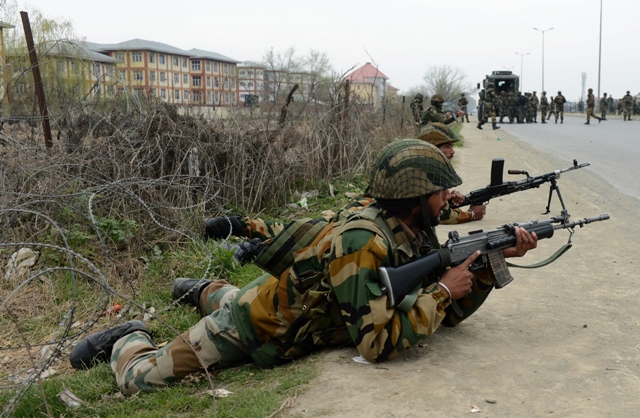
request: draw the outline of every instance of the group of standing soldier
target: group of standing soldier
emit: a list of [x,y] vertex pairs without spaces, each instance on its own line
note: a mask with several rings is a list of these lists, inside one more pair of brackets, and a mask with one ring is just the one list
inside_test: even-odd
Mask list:
[[[498,129],[497,123],[503,123],[504,117],[508,118],[509,123],[537,123],[538,109],[541,115],[541,123],[546,124],[554,115],[556,123],[564,121],[564,107],[566,99],[559,90],[556,96],[548,97],[544,90],[539,98],[536,91],[515,94],[511,91],[501,91],[499,94],[495,92],[494,85],[489,83],[486,93],[484,89],[480,92],[480,99],[484,104],[484,112],[476,128],[480,129],[491,117],[493,130]],[[450,123],[458,119],[453,115],[449,115],[442,110],[444,99],[438,93],[431,98],[431,105],[425,111],[423,105],[424,96],[418,92],[410,104],[417,127],[422,127],[431,122]],[[587,108],[587,119],[585,124],[589,124],[592,117],[600,122],[606,120],[606,116],[612,104],[612,99],[605,93],[599,101],[601,116],[596,116],[595,111],[596,98],[593,94],[593,89],[589,88],[586,102]],[[623,121],[631,120],[631,115],[640,113],[636,99],[628,92],[618,103],[618,114],[624,114]],[[467,109],[468,103],[465,93],[461,93],[458,103],[461,115],[461,122],[469,122]]]

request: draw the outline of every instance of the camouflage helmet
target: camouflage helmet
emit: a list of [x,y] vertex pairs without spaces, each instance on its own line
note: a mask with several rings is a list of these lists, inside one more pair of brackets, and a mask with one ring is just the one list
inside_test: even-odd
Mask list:
[[546,91],[542,91],[541,93],[542,95],[546,95]]
[[462,91],[461,96],[464,97],[465,95],[464,91],[463,93]]
[[630,91],[628,91],[625,93],[629,95],[630,93]]
[[430,123],[423,127],[419,134],[418,138],[431,144],[437,147],[450,143],[454,143],[460,140],[449,127],[444,124],[439,122]]
[[417,99],[421,100],[423,99],[423,95],[421,93],[417,93],[414,98]]
[[455,171],[446,157],[434,146],[424,141],[416,139],[402,139],[393,142],[385,147],[380,153],[375,161],[367,191],[368,196],[379,199],[408,199],[428,195],[441,190],[450,188],[460,185],[462,181]]
[[559,92],[556,94],[561,95],[562,94],[561,91],[557,91]]
[[607,95],[606,91],[604,94],[603,92],[604,97],[608,96]]
[[593,90],[594,89],[590,88],[589,87],[588,92],[593,92]]
[[437,103],[442,103],[444,102],[444,98],[439,94],[434,94],[436,95],[432,96],[431,101],[432,104]]

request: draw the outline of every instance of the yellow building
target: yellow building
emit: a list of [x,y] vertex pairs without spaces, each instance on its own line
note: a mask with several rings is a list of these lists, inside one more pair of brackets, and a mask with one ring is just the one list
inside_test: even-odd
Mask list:
[[351,98],[361,104],[373,107],[379,107],[387,93],[387,80],[390,79],[370,63],[369,62],[350,73],[344,79],[349,81]]

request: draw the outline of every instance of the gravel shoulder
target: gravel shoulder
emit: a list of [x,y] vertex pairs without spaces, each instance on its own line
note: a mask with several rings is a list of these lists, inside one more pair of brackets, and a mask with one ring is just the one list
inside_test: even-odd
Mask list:
[[[351,359],[358,354],[354,348],[327,350],[320,355],[320,375],[298,395],[293,406],[278,415],[292,417],[449,417],[476,416],[492,417],[587,416],[637,416],[636,396],[640,391],[640,304],[635,302],[638,295],[638,262],[631,252],[640,247],[639,229],[635,220],[640,219],[640,202],[619,193],[587,167],[564,175],[558,182],[567,208],[573,219],[611,213],[611,219],[576,230],[573,248],[551,265],[535,270],[510,269],[515,280],[503,289],[495,290],[477,313],[454,329],[441,327],[419,347],[412,348],[394,360],[379,364],[359,364]],[[471,123],[463,125],[464,147],[456,150],[455,166],[465,183],[458,189],[464,193],[488,185],[492,158],[505,158],[505,181],[521,178],[506,175],[506,169],[524,169],[534,176],[572,165],[540,152],[502,130],[479,130]],[[461,233],[479,229],[491,229],[505,223],[547,218],[560,212],[560,202],[554,197],[549,215],[543,215],[550,188],[542,187],[491,201],[484,220],[452,227],[438,226],[441,242],[453,228]],[[567,231],[558,231],[553,238],[539,242],[538,249],[518,261],[527,265],[544,260],[569,239]],[[470,413],[474,405],[482,411],[478,414]]]

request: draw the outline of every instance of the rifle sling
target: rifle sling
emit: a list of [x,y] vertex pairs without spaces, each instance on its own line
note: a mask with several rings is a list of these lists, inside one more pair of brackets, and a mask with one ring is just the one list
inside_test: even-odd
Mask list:
[[507,262],[507,266],[512,267],[530,269],[542,267],[547,265],[553,262],[557,259],[572,247],[572,243],[569,242],[563,245],[563,246],[547,259],[540,262],[525,266],[514,264]]

